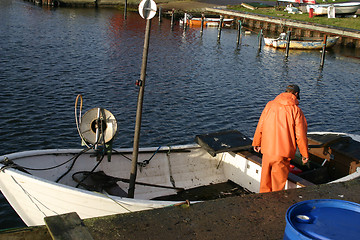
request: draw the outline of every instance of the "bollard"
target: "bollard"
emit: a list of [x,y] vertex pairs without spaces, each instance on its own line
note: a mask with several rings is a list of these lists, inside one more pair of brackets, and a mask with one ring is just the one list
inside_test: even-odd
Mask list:
[[261,51],[262,44],[263,38],[263,30],[261,29],[258,36],[258,50]]
[[220,42],[221,33],[223,22],[224,17],[222,16],[220,16],[220,21],[218,27],[218,42]]
[[291,39],[291,31],[289,31],[287,32],[286,41],[287,39],[286,48],[286,52],[285,56],[288,57],[289,52],[289,48]]
[[322,68],[324,64],[326,50],[327,36],[326,34],[324,37],[324,38],[322,50],[321,62],[320,67]]
[[241,20],[238,20],[238,27],[237,42],[237,46],[240,44],[241,38],[242,25]]

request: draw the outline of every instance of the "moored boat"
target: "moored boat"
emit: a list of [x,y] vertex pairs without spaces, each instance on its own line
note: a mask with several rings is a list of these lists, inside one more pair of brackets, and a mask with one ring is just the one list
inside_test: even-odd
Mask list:
[[[198,187],[224,183],[229,181],[242,187],[249,192],[258,193],[261,171],[261,157],[250,149],[251,140],[237,131],[225,131],[195,136],[196,144],[166,147],[140,148],[136,184],[135,198],[127,198],[129,172],[131,168],[131,159],[132,149],[112,149],[111,156],[100,149],[61,149],[30,151],[10,154],[0,157],[0,189],[14,209],[28,226],[40,225],[44,224],[44,217],[72,212],[76,212],[82,219],[114,214],[133,212],[171,206],[201,199],[190,199],[179,194]],[[298,165],[294,160],[296,171],[292,170],[287,181],[286,189],[304,187],[319,183],[324,183],[345,178],[350,179],[359,175],[359,151],[360,137],[341,134],[323,133],[309,134],[310,154],[311,165],[307,166]],[[351,153],[347,155],[349,148]],[[337,168],[341,171],[333,170]]]
[[307,12],[310,12],[310,9],[313,9],[313,15],[317,16],[322,15],[327,15],[330,7],[335,9],[335,15],[355,14],[360,7],[360,3],[358,2],[346,2],[344,3],[324,4],[310,4],[306,6],[307,10]]
[[[295,49],[310,50],[322,49],[324,41],[324,39],[318,38],[316,38],[306,37],[302,38],[291,39],[290,42],[289,48],[291,49]],[[264,38],[264,42],[266,46],[268,46],[276,48],[281,48],[285,49],[287,44],[286,35],[285,33],[281,33],[279,38]],[[330,48],[334,46],[338,40],[340,38],[338,37],[327,37],[326,46],[326,48]]]
[[[189,16],[191,17],[187,18],[187,24],[190,26],[197,27],[201,27],[201,23],[203,22],[203,26],[206,27],[218,27],[220,23],[220,18],[207,18],[205,17],[204,19],[200,18],[193,17]],[[226,18],[222,19],[223,24],[222,27],[230,27],[234,23],[234,19],[230,18]],[[183,25],[184,20],[182,19],[180,23],[182,23]]]

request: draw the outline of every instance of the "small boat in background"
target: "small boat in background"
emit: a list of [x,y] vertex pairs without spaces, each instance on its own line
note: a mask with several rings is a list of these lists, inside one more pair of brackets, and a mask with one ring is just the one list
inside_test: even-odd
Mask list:
[[[201,17],[192,17],[191,15],[187,14],[186,19],[187,19],[187,23],[189,26],[200,27],[201,27],[202,19]],[[203,26],[210,27],[218,27],[220,23],[221,18],[206,18],[206,16],[203,20]],[[223,22],[222,28],[223,27],[230,27],[233,25],[234,21],[234,19],[230,18],[228,19],[226,18],[222,20]],[[184,23],[184,19],[180,19],[180,24],[182,24]]]
[[[220,23],[220,18],[204,18],[204,26],[211,27],[218,27]],[[188,20],[188,24],[191,26],[201,26],[202,19],[200,18],[192,18]],[[233,23],[234,19],[223,19],[223,27],[230,27]]]
[[[322,49],[324,39],[319,38],[315,38],[308,37],[304,38],[300,38],[292,39],[291,38],[289,47],[290,49],[294,49],[311,50]],[[264,38],[265,45],[268,46],[276,48],[286,48],[287,41],[286,38],[286,34],[282,32],[278,38]],[[339,38],[340,37],[328,37],[327,40],[326,44],[326,48],[330,48],[334,46]]]
[[360,2],[347,2],[345,3],[323,4],[310,4],[306,6],[307,10],[307,12],[310,12],[310,9],[313,9],[313,15],[317,16],[322,15],[327,15],[330,7],[335,9],[335,15],[355,14],[360,7]]

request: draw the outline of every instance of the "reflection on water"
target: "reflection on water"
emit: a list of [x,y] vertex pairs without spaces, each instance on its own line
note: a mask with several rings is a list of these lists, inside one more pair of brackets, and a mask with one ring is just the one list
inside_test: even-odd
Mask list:
[[[359,63],[357,51],[349,59],[347,50],[336,49],[327,51],[324,69],[319,70],[321,53],[317,51],[291,51],[287,60],[283,51],[265,47],[258,53],[257,34],[242,36],[241,46],[237,49],[236,45],[237,31],[233,29],[223,29],[220,42],[217,42],[217,28],[205,28],[202,37],[198,28],[189,28],[185,31],[177,23],[171,31],[169,19],[162,18],[164,22],[152,21],[142,127],[140,146],[150,146],[192,143],[196,134],[235,128],[251,138],[264,105],[281,92],[288,83],[298,83],[301,88],[302,99],[300,104],[308,120],[310,131],[336,131],[360,134]],[[119,123],[119,132],[114,147],[132,147],[132,142],[138,90],[134,83],[140,77],[145,21],[136,13],[129,13],[125,21],[122,12],[112,9],[44,9],[22,1],[2,0],[0,4],[0,31],[2,35],[0,61],[0,81],[2,88],[0,127],[2,140],[0,155],[23,150],[53,148],[80,148],[80,139],[77,134],[74,117],[74,102],[77,94],[83,94],[85,110],[95,107],[104,107],[115,115]],[[18,226],[18,219],[1,195],[1,228]]]

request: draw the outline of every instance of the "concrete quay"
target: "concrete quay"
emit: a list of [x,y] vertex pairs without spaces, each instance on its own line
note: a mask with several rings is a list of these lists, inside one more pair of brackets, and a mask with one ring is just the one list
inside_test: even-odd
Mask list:
[[[83,219],[83,224],[94,239],[107,239],[111,240],[120,239],[210,239],[282,239],[286,224],[285,216],[288,208],[298,202],[314,199],[337,199],[360,203],[360,178],[346,182],[311,186],[303,188],[262,194],[253,194],[242,196],[219,199],[195,204],[170,207],[146,211],[88,219]],[[0,234],[0,239],[15,240],[24,240],[51,239],[49,232],[45,226],[9,230]]]

